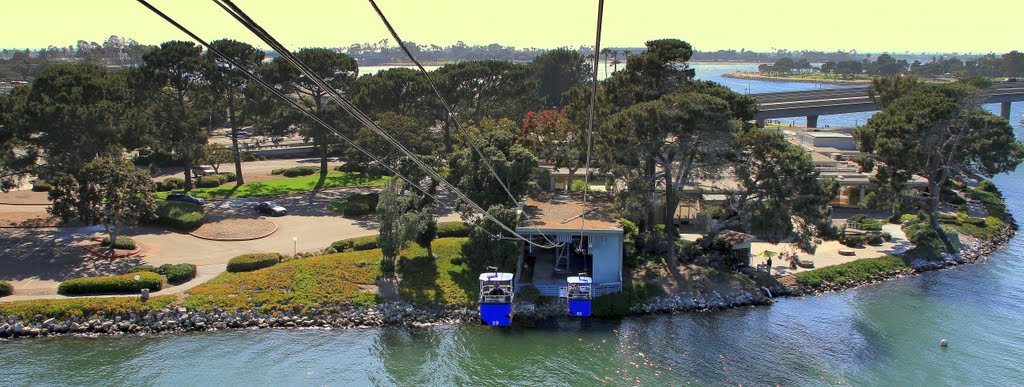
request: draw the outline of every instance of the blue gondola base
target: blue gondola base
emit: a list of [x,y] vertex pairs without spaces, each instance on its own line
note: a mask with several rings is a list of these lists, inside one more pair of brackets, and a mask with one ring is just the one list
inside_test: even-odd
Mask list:
[[567,277],[568,287],[566,295],[569,313],[573,317],[591,317],[592,295],[592,278],[580,275],[582,276]]
[[507,326],[511,325],[513,313],[513,301],[514,295],[512,282],[514,275],[511,273],[504,273],[495,271],[490,273],[482,273],[479,278],[480,288],[480,317],[483,324],[491,326]]

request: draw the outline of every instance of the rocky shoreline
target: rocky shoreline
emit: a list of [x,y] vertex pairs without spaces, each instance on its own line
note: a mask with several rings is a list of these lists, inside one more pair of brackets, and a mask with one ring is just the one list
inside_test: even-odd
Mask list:
[[[25,321],[13,316],[0,316],[0,338],[57,336],[142,335],[185,332],[254,329],[348,329],[370,328],[388,325],[419,327],[448,324],[478,324],[479,320],[476,308],[452,306],[421,307],[407,302],[396,301],[372,306],[335,305],[303,311],[266,313],[215,311],[207,312],[178,307],[142,313],[130,313],[108,316],[103,315],[63,320],[36,318]],[[714,291],[703,294],[679,293],[661,296],[630,308],[629,315],[638,315],[710,311],[749,306],[770,305],[778,297],[798,297],[854,288],[935,270],[984,261],[988,255],[1006,244],[1016,233],[1015,227],[1008,227],[994,238],[965,246],[961,254],[944,256],[942,261],[914,261],[909,269],[887,273],[881,273],[868,280],[830,284],[812,289],[796,285],[788,286],[780,284],[754,291],[736,289],[724,294]],[[566,316],[564,305],[558,301],[539,304],[516,302],[516,322],[529,325],[533,322]]]

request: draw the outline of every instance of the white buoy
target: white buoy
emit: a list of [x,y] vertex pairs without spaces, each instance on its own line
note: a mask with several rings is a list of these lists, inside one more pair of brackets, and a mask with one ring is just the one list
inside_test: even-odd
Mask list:
[[948,340],[946,339],[941,339],[939,343],[940,347],[948,347]]

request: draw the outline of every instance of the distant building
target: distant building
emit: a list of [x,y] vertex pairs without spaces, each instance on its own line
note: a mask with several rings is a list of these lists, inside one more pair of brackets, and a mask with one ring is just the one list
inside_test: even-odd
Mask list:
[[[518,263],[516,275],[516,290],[529,285],[536,287],[544,296],[560,296],[560,290],[568,285],[566,278],[586,272],[593,279],[595,296],[618,292],[622,289],[623,232],[618,215],[614,211],[613,201],[607,195],[595,194],[588,196],[587,207],[583,206],[581,194],[559,194],[547,192],[527,198],[522,209],[522,216],[516,231],[540,245],[558,244],[558,247],[544,248],[526,244]],[[590,208],[589,212],[583,217],[584,208]]]

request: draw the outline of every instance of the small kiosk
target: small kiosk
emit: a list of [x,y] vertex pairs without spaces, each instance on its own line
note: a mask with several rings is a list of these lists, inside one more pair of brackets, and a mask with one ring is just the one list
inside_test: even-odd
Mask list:
[[585,276],[584,272],[579,276],[575,276],[567,277],[568,286],[566,294],[568,307],[569,315],[573,317],[587,317],[591,316],[592,291],[592,278]]
[[512,282],[514,275],[511,273],[498,272],[496,268],[494,273],[483,273],[479,275],[480,291],[479,305],[480,311],[480,317],[483,324],[491,326],[509,326],[512,320],[513,286]]

